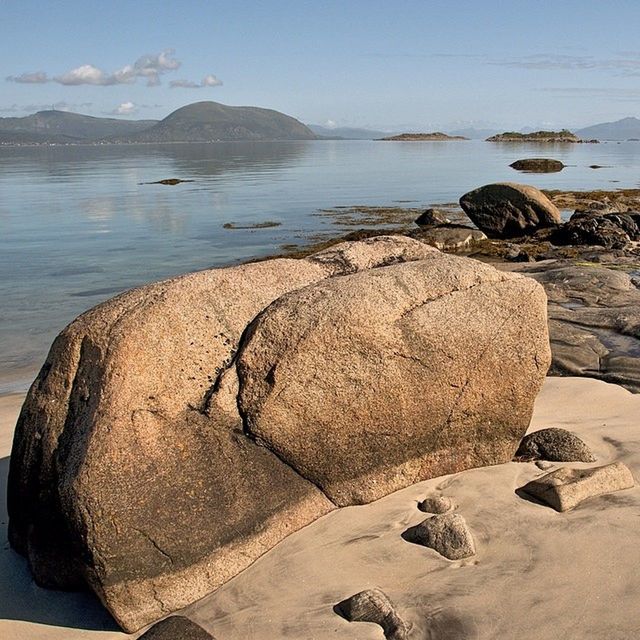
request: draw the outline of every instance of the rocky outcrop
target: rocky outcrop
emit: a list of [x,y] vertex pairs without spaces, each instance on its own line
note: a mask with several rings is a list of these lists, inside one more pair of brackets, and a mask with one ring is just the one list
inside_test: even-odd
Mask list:
[[629,469],[621,461],[603,466],[586,469],[575,469],[567,467],[563,467],[534,480],[522,487],[519,491],[535,498],[547,504],[557,511],[562,512],[571,510],[587,499],[634,487],[634,479]]
[[530,234],[541,228],[552,227],[561,223],[560,211],[542,192],[531,186],[512,183],[497,183],[484,186],[464,194],[460,199],[461,207],[478,228],[491,238],[501,238],[516,237]]
[[[622,260],[614,271],[598,264],[585,262],[577,265],[561,261],[518,266],[519,270],[531,276],[543,285],[548,297],[549,326],[553,358],[550,374],[556,375],[587,376],[622,385],[637,394],[640,390],[640,280],[630,272],[622,271],[626,264]],[[630,270],[634,268],[635,261],[627,265]]]
[[529,158],[517,160],[509,165],[512,168],[521,171],[535,173],[549,173],[561,171],[565,165],[559,160],[544,158]]
[[621,249],[628,245],[632,239],[637,239],[640,234],[637,224],[632,217],[626,214],[601,214],[597,212],[576,212],[567,223],[559,227],[552,240],[558,244],[583,245],[595,245],[602,246],[608,249]]
[[516,459],[530,460],[594,462],[595,458],[588,446],[576,435],[564,429],[558,428],[546,428],[529,434],[524,437],[516,453]]
[[528,425],[535,396],[549,362],[544,293],[535,282],[460,258],[446,256],[418,241],[399,237],[380,237],[336,246],[302,260],[278,260],[200,272],[130,291],[83,314],[58,336],[26,400],[16,429],[9,479],[10,543],[27,557],[38,584],[68,588],[89,584],[124,628],[130,632],[199,598],[233,577],[280,540],[338,506],[372,500],[416,480],[464,468],[509,460]]
[[414,221],[419,226],[432,226],[448,224],[451,223],[445,211],[435,208],[428,208]]

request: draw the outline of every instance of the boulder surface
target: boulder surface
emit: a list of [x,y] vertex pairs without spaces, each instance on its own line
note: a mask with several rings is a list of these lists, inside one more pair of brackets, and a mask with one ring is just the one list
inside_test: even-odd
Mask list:
[[126,631],[135,630],[204,596],[237,574],[283,538],[340,505],[366,502],[421,479],[465,468],[510,460],[528,425],[534,399],[549,363],[544,292],[536,282],[461,258],[448,257],[418,241],[400,237],[381,237],[339,245],[300,261],[284,259],[196,273],[130,291],[83,314],[59,335],[25,401],[16,429],[9,478],[10,543],[27,557],[37,583],[67,589],[89,584]]
[[543,193],[534,187],[515,183],[493,183],[473,190],[463,195],[460,199],[461,207],[478,228],[491,238],[501,238],[516,237],[530,234],[541,228],[557,226],[562,222],[559,210]]

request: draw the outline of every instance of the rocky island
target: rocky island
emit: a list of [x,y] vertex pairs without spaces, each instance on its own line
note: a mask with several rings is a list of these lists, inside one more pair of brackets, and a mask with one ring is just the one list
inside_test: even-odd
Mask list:
[[582,141],[573,133],[566,129],[559,131],[539,131],[528,133],[523,133],[510,131],[492,136],[485,140],[489,142],[525,142],[548,143],[578,143]]
[[440,132],[431,132],[429,133],[404,133],[397,135],[381,138],[380,141],[399,141],[403,142],[408,141],[408,142],[415,141],[439,141],[462,140],[468,140],[468,138],[462,136],[450,135]]

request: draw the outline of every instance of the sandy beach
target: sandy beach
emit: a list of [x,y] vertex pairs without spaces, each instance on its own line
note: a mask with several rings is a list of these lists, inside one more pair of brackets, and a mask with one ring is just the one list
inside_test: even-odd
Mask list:
[[[424,481],[365,506],[337,510],[288,538],[223,587],[187,609],[186,614],[221,640],[261,638],[372,638],[384,638],[380,628],[370,623],[348,623],[333,612],[332,605],[360,590],[373,587],[382,588],[396,604],[400,614],[413,626],[411,638],[634,638],[640,633],[640,623],[628,613],[637,609],[640,596],[638,561],[640,494],[639,487],[588,501],[571,512],[560,513],[517,496],[515,490],[543,472],[532,463],[510,463]],[[618,386],[586,378],[547,378],[537,401],[530,431],[555,425],[576,432],[597,455],[596,465],[622,460],[637,477],[640,463],[639,397]],[[24,560],[9,549],[6,539],[6,513],[3,509],[2,589],[0,593],[0,636],[17,640],[136,637],[121,633],[93,596],[44,590],[34,586]],[[433,551],[404,541],[400,534],[426,517],[417,508],[418,500],[433,494],[449,496],[469,524],[476,541],[477,556],[463,561],[447,561]],[[5,488],[11,434],[22,396],[0,398],[3,493]],[[569,462],[572,467],[593,466]]]

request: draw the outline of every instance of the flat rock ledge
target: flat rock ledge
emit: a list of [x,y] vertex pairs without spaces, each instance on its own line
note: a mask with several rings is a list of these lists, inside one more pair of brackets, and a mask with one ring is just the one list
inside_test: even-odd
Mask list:
[[387,595],[381,590],[376,588],[362,591],[342,601],[334,607],[334,611],[350,622],[371,622],[381,626],[387,640],[407,640],[409,636],[409,625],[402,620]]
[[81,315],[58,336],[27,397],[16,427],[8,483],[9,537],[12,548],[26,556],[37,584],[68,590],[89,585],[124,629],[132,632],[203,597],[234,577],[281,540],[337,507],[367,503],[415,482],[470,468],[510,461],[530,422],[535,398],[550,364],[545,291],[533,279],[506,273],[469,259],[446,255],[414,239],[380,236],[363,241],[342,243],[302,260],[280,259],[195,273],[129,291]]
[[634,479],[628,467],[619,461],[611,464],[593,468],[580,469],[563,467],[530,482],[523,486],[520,491],[541,501],[559,512],[569,511],[588,499],[634,487]]
[[405,532],[405,539],[416,544],[431,548],[449,560],[459,560],[476,555],[475,543],[471,532],[463,516],[455,513],[447,513],[428,518],[418,525]]

